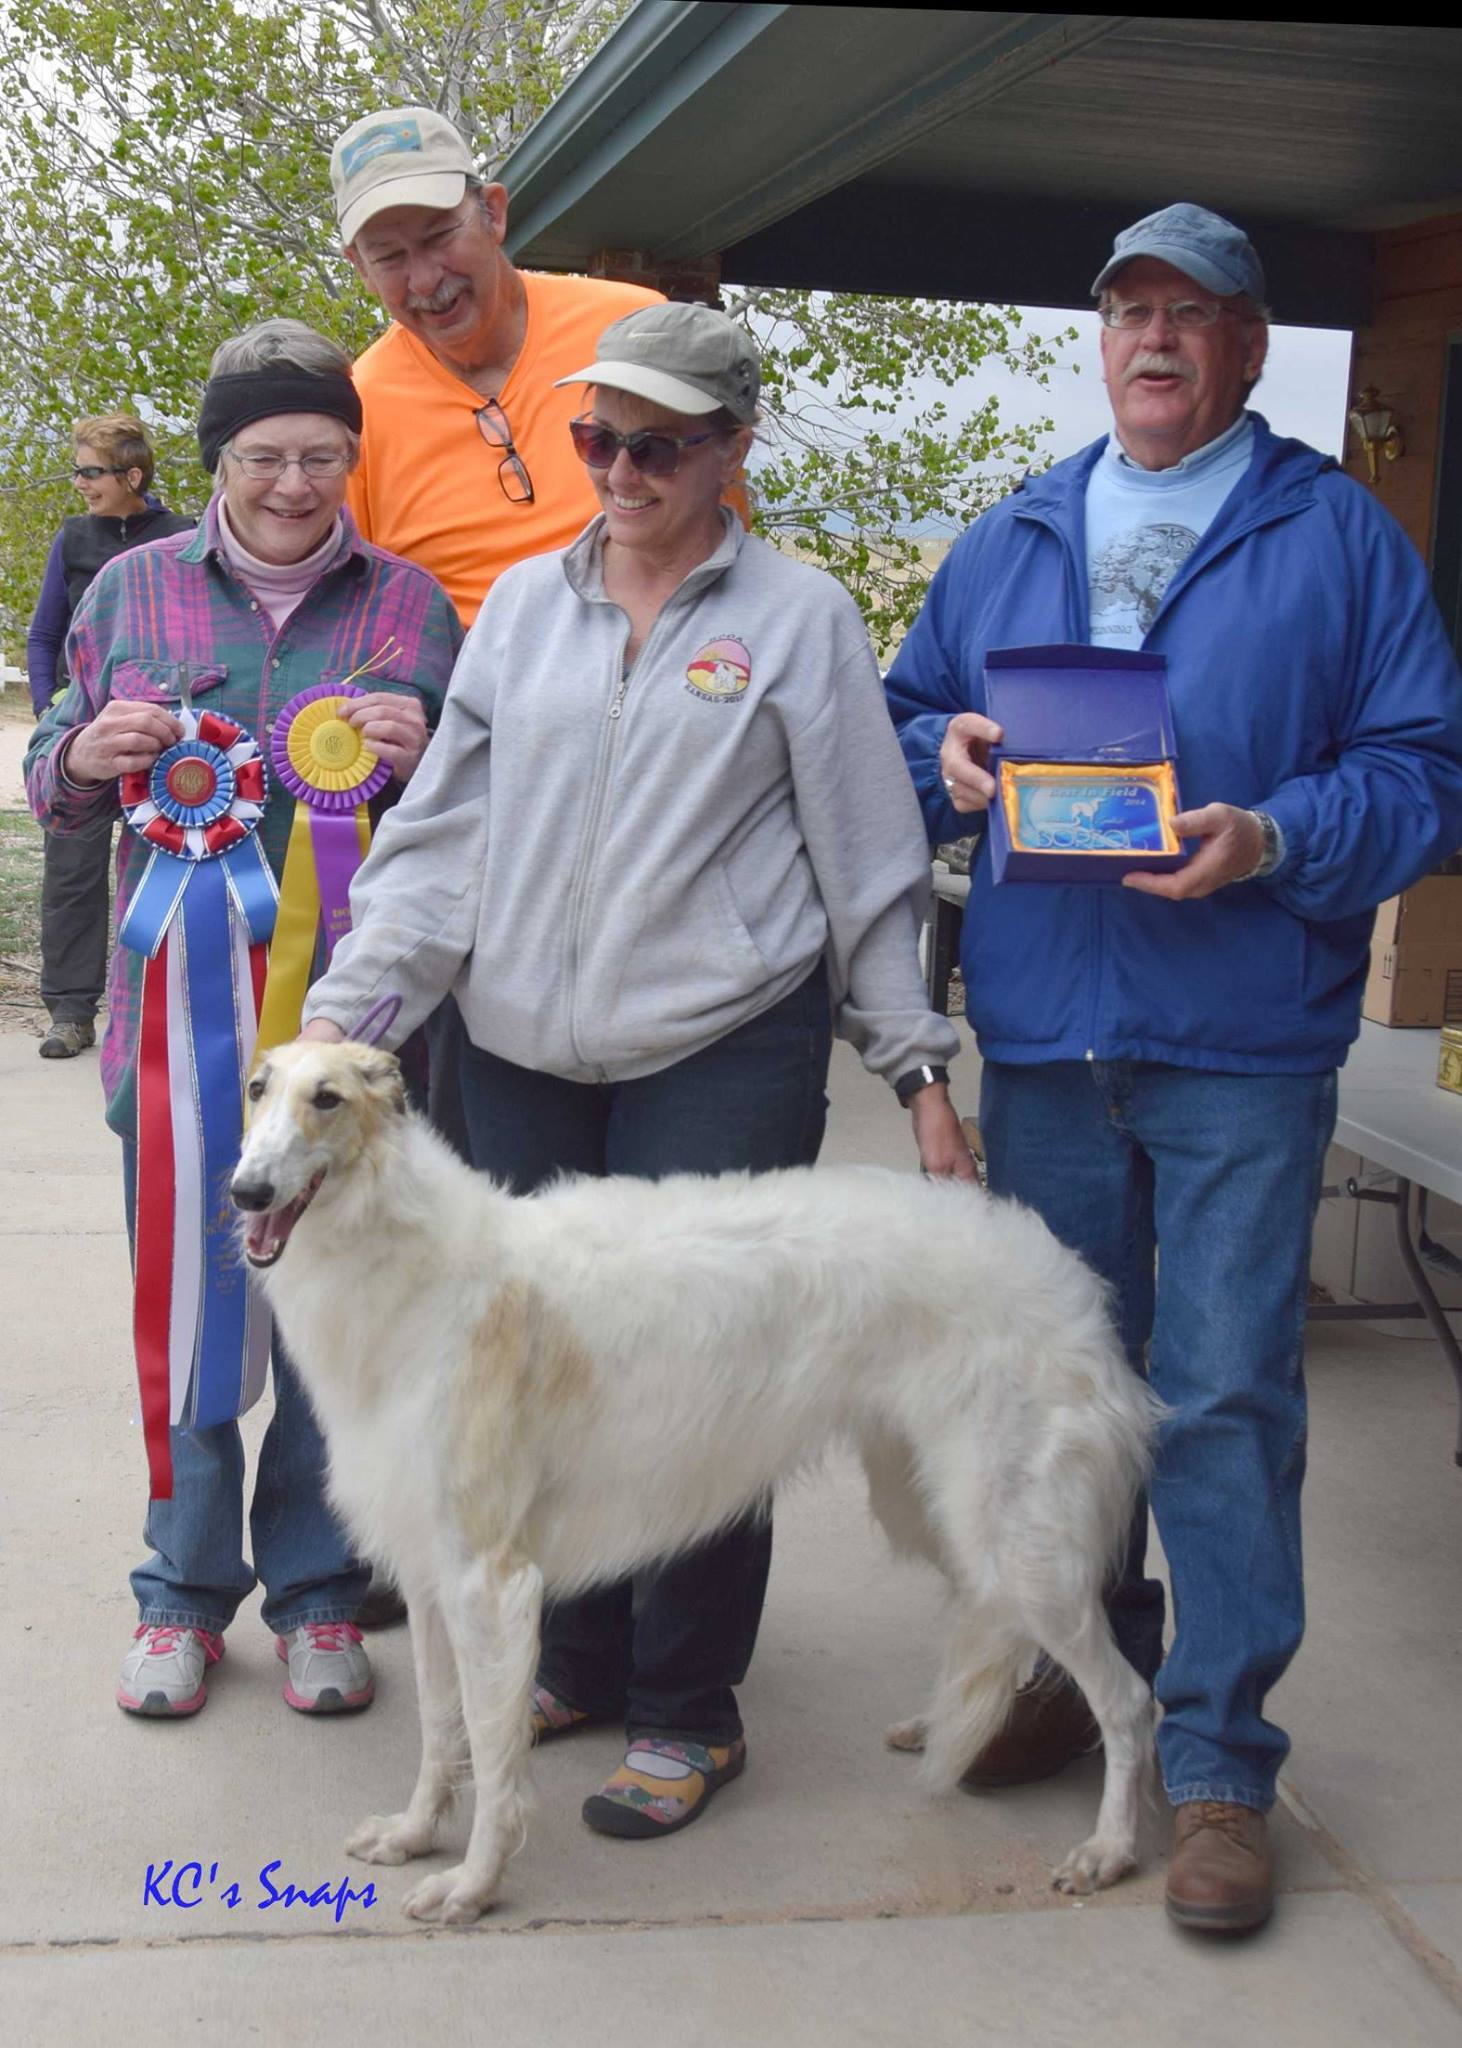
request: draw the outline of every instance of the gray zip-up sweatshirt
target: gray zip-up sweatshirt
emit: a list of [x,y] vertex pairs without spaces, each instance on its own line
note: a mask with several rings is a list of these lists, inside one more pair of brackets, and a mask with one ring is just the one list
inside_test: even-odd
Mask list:
[[629,620],[603,593],[600,519],[568,549],[517,564],[496,582],[461,652],[439,728],[399,804],[386,817],[351,890],[353,926],[303,1011],[352,1032],[384,1002],[400,1000],[384,1041],[395,1045],[453,991],[472,1042],[512,1062],[585,1083],[637,1078],[695,1053],[780,1000],[827,954],[838,1029],[890,1083],[919,1063],[946,1061],[959,1050],[955,1029],[929,1009],[915,946],[929,881],[927,842],[858,608],[831,576],[779,554],[729,516],[723,542],[666,603],[627,677],[622,669]]

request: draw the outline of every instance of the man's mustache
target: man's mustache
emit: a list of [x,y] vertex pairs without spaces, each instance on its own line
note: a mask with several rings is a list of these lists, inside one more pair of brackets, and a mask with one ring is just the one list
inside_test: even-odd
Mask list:
[[1189,382],[1196,381],[1196,371],[1193,365],[1179,356],[1167,353],[1144,351],[1137,354],[1122,373],[1123,385],[1128,385],[1136,378],[1145,374],[1160,376],[1175,376]]
[[407,293],[406,305],[409,310],[419,310],[431,312],[446,311],[462,288],[462,280],[445,278],[430,295],[423,295],[412,292]]

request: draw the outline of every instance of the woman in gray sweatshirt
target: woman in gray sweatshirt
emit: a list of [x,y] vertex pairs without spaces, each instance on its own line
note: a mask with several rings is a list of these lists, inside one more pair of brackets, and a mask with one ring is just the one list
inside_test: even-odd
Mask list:
[[[929,868],[922,825],[857,606],[832,578],[751,538],[721,498],[745,461],[756,417],[760,364],[743,330],[703,305],[667,304],[637,310],[605,331],[596,362],[565,382],[594,385],[594,406],[571,429],[603,509],[570,549],[520,563],[496,583],[461,654],[439,730],[403,800],[386,818],[352,891],[353,928],[306,1002],[306,1035],[339,1038],[394,1010],[388,1041],[395,1044],[453,993],[464,1020],[461,1101],[474,1163],[524,1194],[562,1172],[639,1175],[769,1169],[813,1162],[823,1137],[830,1038],[835,1027],[911,1109],[921,1165],[930,1173],[972,1173],[942,1065],[959,1047],[952,1025],[929,1010],[916,952]],[[686,1826],[745,1764],[735,1692],[752,1655],[770,1559],[770,1514],[759,1514],[657,1571],[636,1599],[628,1581],[555,1603],[546,1612],[534,1717],[540,1740],[623,1715],[630,1750],[583,1814],[601,1832],[652,1840]]]

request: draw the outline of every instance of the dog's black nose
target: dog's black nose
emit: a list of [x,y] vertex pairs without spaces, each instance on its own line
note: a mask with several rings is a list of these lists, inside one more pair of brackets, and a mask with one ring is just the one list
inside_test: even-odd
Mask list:
[[264,1182],[243,1182],[236,1180],[231,1184],[231,1197],[236,1207],[245,1211],[267,1211],[275,1206],[275,1191],[270,1183]]

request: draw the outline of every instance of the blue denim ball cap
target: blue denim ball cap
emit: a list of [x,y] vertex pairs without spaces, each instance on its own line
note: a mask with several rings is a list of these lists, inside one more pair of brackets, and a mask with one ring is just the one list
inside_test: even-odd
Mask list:
[[1143,256],[1166,262],[1217,296],[1227,297],[1242,293],[1260,302],[1265,296],[1264,274],[1257,254],[1242,229],[1208,209],[1188,203],[1176,203],[1146,217],[1116,235],[1112,256],[1093,283],[1092,294],[1099,294],[1126,263]]

